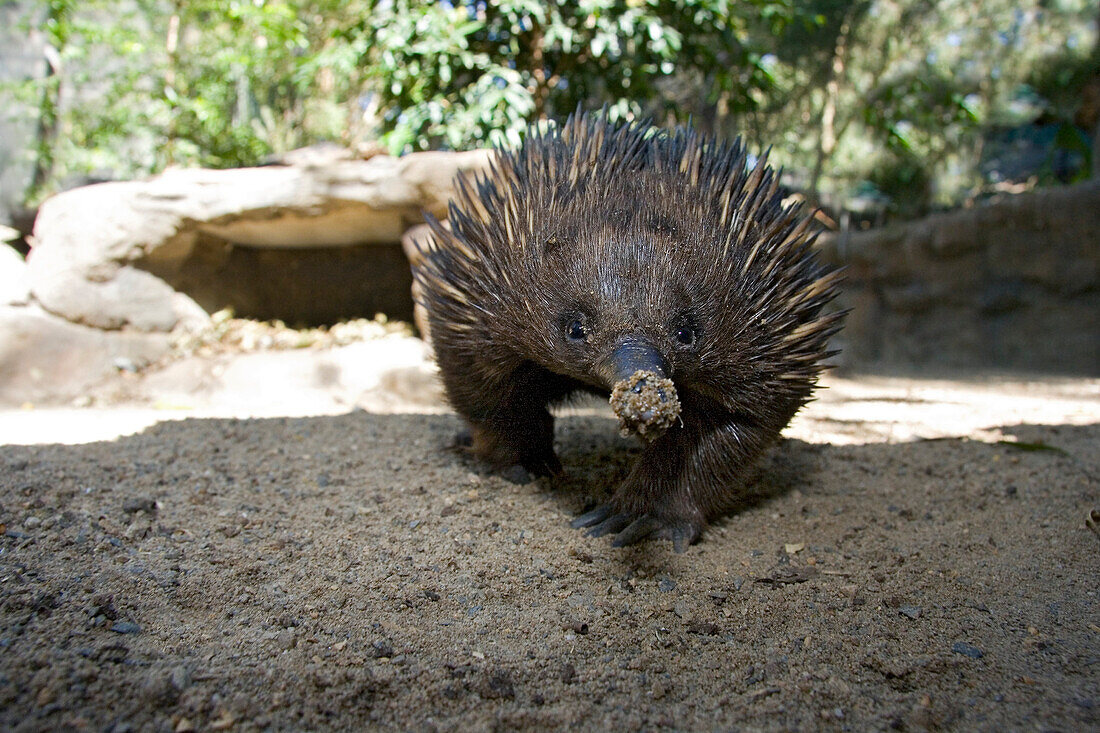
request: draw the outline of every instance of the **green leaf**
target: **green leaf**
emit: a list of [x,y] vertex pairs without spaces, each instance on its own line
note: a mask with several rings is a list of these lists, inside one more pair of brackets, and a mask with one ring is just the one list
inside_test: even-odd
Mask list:
[[1069,455],[1066,451],[1058,447],[1049,445],[1041,442],[1027,442],[1019,441],[999,440],[998,444],[1012,449],[1027,452],[1039,452],[1041,451],[1052,452],[1064,455]]

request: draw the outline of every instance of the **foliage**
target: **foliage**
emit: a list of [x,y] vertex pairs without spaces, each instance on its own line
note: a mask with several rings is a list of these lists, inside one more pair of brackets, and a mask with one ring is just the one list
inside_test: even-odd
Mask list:
[[516,143],[529,121],[563,116],[578,108],[610,104],[614,117],[671,110],[677,102],[676,86],[691,78],[713,103],[721,97],[752,105],[751,91],[766,89],[770,84],[747,32],[750,18],[767,18],[776,30],[792,20],[788,5],[776,0],[581,0],[577,2],[543,2],[532,0],[456,3],[427,0],[398,0],[376,3],[361,22],[343,31],[343,68],[367,68],[366,80],[377,93],[384,113],[381,124],[393,151],[445,146],[455,148],[488,143]]
[[[772,93],[760,108],[727,119],[727,128],[750,131],[752,138],[772,141],[778,160],[800,174],[798,182],[814,198],[839,205],[864,182],[885,182],[896,207],[913,216],[931,205],[948,204],[983,189],[979,166],[985,132],[1000,126],[1028,124],[1052,113],[1064,120],[1078,100],[1083,85],[1100,70],[1095,63],[1095,4],[1084,0],[986,0],[977,14],[973,3],[962,0],[799,0],[797,6],[804,15],[816,14],[816,22],[773,35],[766,66],[777,81]],[[1042,72],[1051,82],[1040,90],[1028,81]],[[1021,104],[1021,95],[1029,94],[1033,104]]]
[[985,0],[980,11],[964,0],[252,0],[38,0],[26,22],[46,39],[57,71],[10,89],[34,115],[36,171],[31,196],[47,194],[72,176],[106,171],[115,176],[131,176],[175,165],[232,166],[254,164],[275,153],[321,140],[379,139],[391,152],[518,142],[527,124],[606,104],[614,117],[652,117],[662,124],[688,121],[723,136],[745,134],[753,147],[771,144],[773,160],[787,167],[789,181],[814,200],[841,207],[852,194],[887,195],[899,214],[909,215],[980,192],[998,177],[984,144],[991,134],[1037,121],[1058,126],[1049,154],[1073,162],[1071,175],[1087,174],[1093,156],[1086,130],[1073,124],[1083,89],[1100,77],[1093,27],[1096,6],[1087,0]]
[[52,131],[39,124],[37,164],[50,172],[32,184],[31,199],[49,192],[66,179],[107,171],[110,175],[131,176],[178,164],[220,167],[254,164],[269,154],[340,134],[346,123],[341,114],[334,120],[330,110],[341,105],[332,94],[315,94],[318,80],[307,73],[314,49],[333,33],[332,23],[321,19],[340,17],[334,10],[347,5],[340,0],[321,0],[311,3],[286,0],[174,1],[49,0],[38,4],[27,24],[46,31],[47,55],[58,59],[58,72],[12,90],[24,101],[36,99],[40,118],[52,109],[57,120]]

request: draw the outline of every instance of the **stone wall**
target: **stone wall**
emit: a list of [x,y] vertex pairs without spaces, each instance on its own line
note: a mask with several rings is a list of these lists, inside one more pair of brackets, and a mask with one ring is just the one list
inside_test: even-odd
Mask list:
[[849,269],[842,305],[852,311],[838,342],[843,351],[841,365],[855,369],[896,368],[957,370],[975,368],[1073,375],[1100,375],[1100,181],[991,200],[977,206],[879,230],[827,236],[820,243],[824,258]]

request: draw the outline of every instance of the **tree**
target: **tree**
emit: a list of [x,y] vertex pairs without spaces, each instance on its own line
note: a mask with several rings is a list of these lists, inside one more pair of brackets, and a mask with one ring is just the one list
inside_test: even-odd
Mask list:
[[254,164],[267,155],[321,139],[338,138],[347,125],[342,98],[332,84],[327,87],[312,63],[318,49],[332,37],[337,24],[351,22],[342,13],[351,9],[345,0],[319,0],[315,2],[234,0],[229,2],[136,0],[132,2],[49,0],[34,8],[27,24],[46,33],[51,69],[43,78],[31,80],[10,91],[37,110],[39,130],[34,181],[28,199],[48,194],[70,177],[103,171],[116,176],[133,176],[177,164],[221,167]]
[[[770,97],[758,108],[730,117],[730,127],[750,131],[752,137],[774,141],[777,159],[796,172],[798,182],[812,199],[839,206],[856,190],[868,185],[892,197],[895,207],[912,216],[934,203],[947,204],[982,187],[979,163],[984,132],[999,125],[1020,124],[1039,117],[1049,102],[1027,86],[1030,74],[1055,60],[1080,65],[1091,50],[1093,4],[1085,0],[1044,1],[987,0],[976,13],[974,4],[957,0],[800,0],[796,13],[815,22],[792,24],[781,33],[760,35],[771,40],[764,66],[776,81]],[[1031,94],[1034,106],[1021,105],[1022,97]]]
[[964,0],[239,0],[84,0],[39,0],[27,22],[49,38],[53,71],[16,89],[38,126],[33,198],[52,191],[70,176],[101,171],[127,177],[178,165],[232,166],[255,164],[271,154],[324,139],[352,143],[370,134],[394,152],[518,143],[528,124],[607,105],[613,118],[653,117],[660,125],[687,121],[725,138],[742,133],[755,151],[770,145],[774,161],[787,166],[786,182],[838,210],[860,190],[891,200],[896,214],[910,215],[980,193],[991,184],[981,166],[991,132],[1044,119],[1062,125],[1055,145],[1071,156],[1090,152],[1090,133],[1075,126],[1083,93],[1100,72],[1092,0],[986,0],[978,13]]
[[788,4],[775,0],[582,0],[578,2],[523,0],[436,2],[429,0],[396,0],[376,3],[359,23],[342,32],[342,69],[367,68],[365,80],[378,96],[385,136],[392,151],[444,146],[454,148],[505,142],[516,143],[529,122],[564,116],[580,106],[590,108],[608,104],[613,116],[661,115],[681,118],[685,89],[702,96],[708,104],[740,109],[755,106],[760,91],[769,89],[771,81],[760,65],[760,54],[748,32],[750,23],[764,17],[776,31],[792,21]]

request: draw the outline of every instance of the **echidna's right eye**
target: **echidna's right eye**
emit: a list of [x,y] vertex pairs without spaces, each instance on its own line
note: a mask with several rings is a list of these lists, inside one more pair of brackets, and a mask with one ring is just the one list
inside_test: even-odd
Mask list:
[[678,328],[675,333],[676,340],[683,346],[694,346],[696,339],[696,333],[694,329],[691,325],[685,325]]
[[573,318],[568,324],[566,328],[566,335],[569,340],[574,341],[584,341],[588,335],[588,331],[582,319],[578,318]]

